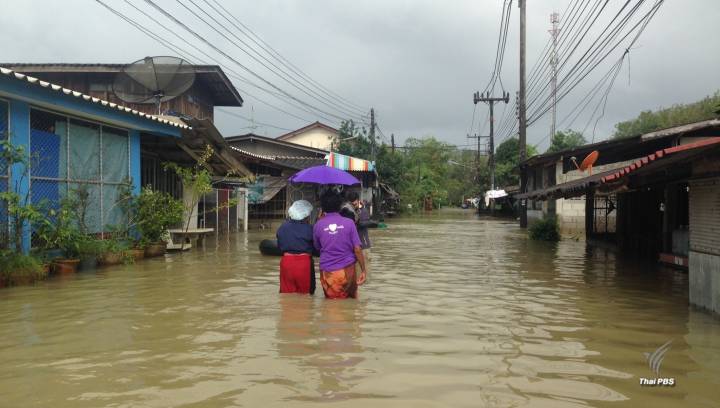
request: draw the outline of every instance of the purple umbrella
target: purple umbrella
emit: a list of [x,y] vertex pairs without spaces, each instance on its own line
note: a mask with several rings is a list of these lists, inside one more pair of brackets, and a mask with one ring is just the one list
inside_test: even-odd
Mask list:
[[345,171],[323,165],[318,165],[303,170],[290,177],[289,181],[293,183],[307,183],[322,184],[345,185],[353,185],[360,184],[360,181],[352,175]]

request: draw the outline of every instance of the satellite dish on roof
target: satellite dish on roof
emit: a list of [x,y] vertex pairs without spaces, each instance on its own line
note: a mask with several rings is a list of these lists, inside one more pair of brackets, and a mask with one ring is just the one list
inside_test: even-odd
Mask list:
[[157,56],[155,57],[147,57],[128,65],[120,72],[116,76],[113,83],[113,91],[118,98],[129,103],[143,104],[156,103],[160,115],[160,106],[162,102],[168,101],[182,94],[191,87],[195,79],[195,69],[189,62],[179,58],[166,56]]
[[599,156],[599,152],[596,150],[594,150],[586,156],[586,158],[581,162],[580,167],[581,171],[589,170],[590,174],[592,174],[592,167],[597,160]]
[[578,170],[582,171],[589,170],[589,174],[592,175],[592,167],[599,157],[599,153],[596,149],[587,155],[580,165],[578,165],[575,156],[571,157],[571,159],[575,165]]

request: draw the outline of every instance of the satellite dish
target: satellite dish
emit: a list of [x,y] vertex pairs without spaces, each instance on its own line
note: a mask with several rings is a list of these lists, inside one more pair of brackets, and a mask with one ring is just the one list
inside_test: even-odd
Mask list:
[[191,87],[195,79],[195,71],[193,65],[180,58],[165,56],[157,56],[144,58],[126,66],[122,71],[117,74],[113,83],[113,91],[117,97],[128,103],[143,104],[156,103],[159,115],[161,113],[160,108],[161,103],[168,101],[182,94]]
[[592,176],[592,167],[597,160],[599,156],[599,152],[596,150],[594,150],[586,156],[586,157],[581,163],[579,167],[581,171],[589,170],[589,172]]

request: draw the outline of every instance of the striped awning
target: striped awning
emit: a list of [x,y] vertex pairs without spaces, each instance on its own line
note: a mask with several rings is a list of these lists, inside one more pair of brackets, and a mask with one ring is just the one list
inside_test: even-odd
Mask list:
[[332,152],[326,156],[327,166],[346,171],[375,172],[375,163],[370,161],[365,160]]

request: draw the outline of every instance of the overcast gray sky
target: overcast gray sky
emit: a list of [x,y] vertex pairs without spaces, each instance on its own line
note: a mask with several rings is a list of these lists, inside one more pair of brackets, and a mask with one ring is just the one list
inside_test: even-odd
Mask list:
[[[473,114],[472,93],[485,87],[493,69],[503,0],[357,0],[219,0],[228,10],[305,73],[334,92],[364,108],[375,107],[381,129],[388,138],[392,132],[400,143],[408,138],[432,135],[454,144],[465,145]],[[631,51],[609,95],[605,111],[595,133],[595,141],[607,138],[616,122],[632,118],[642,111],[697,100],[720,89],[718,39],[720,12],[718,0],[667,0]],[[1,0],[0,27],[3,40],[2,60],[20,62],[131,62],[148,55],[169,55],[170,51],[92,0]],[[320,118],[317,113],[308,113],[288,104],[286,96],[270,95],[234,78],[246,102],[243,108],[232,108],[235,113],[281,128],[294,129]],[[175,0],[155,0],[158,4],[228,54],[276,86],[312,104],[321,105],[257,63],[186,10]],[[527,7],[528,73],[548,40],[549,13],[565,11],[570,0],[529,1]],[[518,7],[514,0],[502,76],[504,86],[514,99],[518,81]],[[128,0],[221,62],[227,68],[261,85],[260,81],[177,26],[142,0]],[[564,118],[623,52],[618,49],[558,105],[558,120]],[[207,59],[121,0],[105,0],[108,4],[202,58]],[[216,111],[217,124],[226,136],[249,132],[250,122]],[[529,143],[544,141],[549,129],[548,115],[528,129]],[[586,135],[591,140],[595,121],[589,115],[596,105],[594,101],[572,126],[581,130],[589,124]],[[603,28],[624,1],[611,0],[595,26]],[[473,132],[486,125],[487,106],[478,104]],[[282,134],[284,130],[259,126],[254,132],[270,136]],[[261,103],[257,97],[302,119],[298,119]],[[496,109],[498,126],[505,109],[501,104]],[[646,12],[655,1],[648,0],[641,10]],[[590,31],[588,40],[594,39],[599,31]],[[194,7],[189,0],[181,0],[189,7]],[[576,56],[585,51],[581,45]],[[192,0],[202,6],[204,0]],[[561,29],[566,16],[561,15]]]

